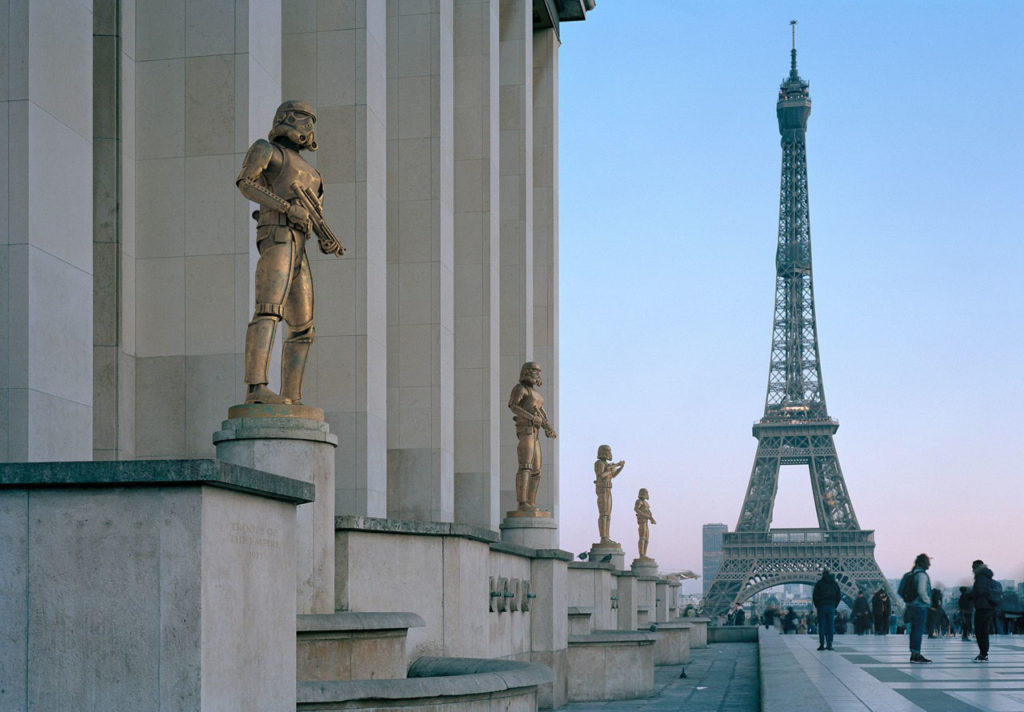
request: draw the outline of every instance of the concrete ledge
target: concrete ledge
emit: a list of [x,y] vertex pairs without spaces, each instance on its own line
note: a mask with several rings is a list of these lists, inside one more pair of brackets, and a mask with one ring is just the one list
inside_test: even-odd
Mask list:
[[332,614],[307,614],[297,616],[297,651],[296,674],[298,681],[319,681],[405,678],[407,671],[406,639],[409,627],[424,627],[424,621],[418,614],[405,612],[379,613],[340,612]]
[[447,522],[428,522],[369,517],[350,515],[335,516],[335,530],[346,530],[434,536],[457,536],[489,543],[497,542],[500,536],[491,530],[467,525]]
[[350,631],[364,631],[406,629],[414,627],[422,627],[426,624],[418,614],[409,612],[380,613],[376,612],[338,612],[333,614],[314,614],[297,616],[297,632],[303,633]]
[[781,635],[774,631],[756,627],[758,644],[761,705],[762,712],[818,712],[831,709],[830,705],[807,676],[806,672],[798,662]]
[[314,485],[301,481],[211,459],[188,460],[146,460],[22,463],[0,463],[0,489],[159,486],[209,485],[299,504],[314,501]]
[[707,635],[708,643],[758,642],[759,626],[709,626],[707,629]]
[[409,667],[409,678],[340,681],[302,682],[297,685],[297,708],[323,710],[351,708],[354,701],[386,700],[392,703],[388,707],[441,708],[454,711],[460,709],[459,698],[466,698],[464,708],[468,709],[481,696],[506,696],[501,693],[520,691],[529,696],[536,697],[536,686],[554,681],[552,670],[544,665],[504,660],[465,658],[443,658],[421,657]]

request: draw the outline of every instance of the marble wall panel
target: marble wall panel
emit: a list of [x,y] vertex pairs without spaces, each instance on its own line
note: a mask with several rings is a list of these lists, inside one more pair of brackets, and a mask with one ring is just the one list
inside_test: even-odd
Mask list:
[[185,239],[186,227],[191,228],[192,218],[186,218],[185,181],[185,159],[181,157],[142,160],[136,161],[136,192],[141,197],[136,208],[136,257],[144,258],[180,257],[185,254]]
[[140,458],[181,457],[186,452],[185,435],[185,398],[186,360],[183,355],[171,356],[137,357],[135,361],[136,367],[136,397],[135,438],[136,456]]
[[246,8],[247,3],[237,3],[233,0],[185,0],[185,56],[194,56],[232,54],[235,49],[235,26],[236,4],[241,9]]
[[136,6],[135,39],[135,58],[140,61],[176,58],[185,57],[186,33],[186,0],[136,0],[136,3],[123,3]]
[[[185,59],[159,59],[146,61],[137,61],[135,65],[135,86],[136,98],[135,109],[136,155],[139,159],[177,157],[183,156],[185,149]],[[149,46],[139,38],[139,47]]]

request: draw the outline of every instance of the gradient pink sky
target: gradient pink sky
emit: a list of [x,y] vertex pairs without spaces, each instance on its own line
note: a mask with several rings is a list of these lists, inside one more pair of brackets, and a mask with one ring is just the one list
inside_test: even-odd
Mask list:
[[[1024,438],[1021,434],[1024,354],[1024,63],[1018,51],[1024,32],[1024,3],[883,2],[702,2],[602,0],[584,23],[563,24],[560,63],[560,382],[560,409],[561,547],[579,553],[597,538],[592,466],[598,445],[607,442],[628,465],[616,482],[611,536],[624,544],[628,561],[637,555],[633,504],[638,487],[648,487],[656,519],[649,550],[664,570],[701,569],[701,526],[711,522],[736,523],[757,445],[749,428],[763,413],[771,335],[780,161],[774,101],[789,64],[789,19],[797,19],[798,71],[809,82],[813,107],[807,137],[815,293],[825,393],[830,414],[842,424],[834,440],[860,526],[876,531],[876,560],[888,578],[897,578],[922,550],[933,556],[933,580],[951,586],[968,580],[972,559],[984,558],[1000,578],[1024,580]],[[816,526],[806,466],[783,469],[773,526]]]

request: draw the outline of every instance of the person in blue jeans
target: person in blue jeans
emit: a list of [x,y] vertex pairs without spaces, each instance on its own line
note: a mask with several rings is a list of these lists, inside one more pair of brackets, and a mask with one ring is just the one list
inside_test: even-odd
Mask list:
[[912,571],[916,595],[911,601],[907,602],[907,616],[910,628],[910,663],[928,663],[933,662],[921,654],[921,646],[927,614],[931,599],[931,586],[927,570],[930,566],[930,557],[922,553],[916,557]]
[[835,620],[836,608],[841,600],[841,591],[834,577],[827,568],[822,571],[821,578],[815,584],[812,595],[812,600],[817,610],[819,622],[819,645],[818,650],[833,650],[833,641],[835,630]]

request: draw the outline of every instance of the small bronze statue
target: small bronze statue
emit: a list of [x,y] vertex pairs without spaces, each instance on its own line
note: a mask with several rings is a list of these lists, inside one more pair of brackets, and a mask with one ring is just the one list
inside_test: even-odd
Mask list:
[[601,545],[620,546],[617,542],[610,539],[610,518],[612,507],[612,481],[622,470],[625,464],[624,460],[617,463],[611,462],[612,454],[610,445],[600,445],[597,452],[597,459],[594,465],[595,473],[595,485],[599,515],[598,520],[598,526]]
[[648,559],[647,553],[649,538],[649,524],[656,524],[648,503],[649,494],[647,488],[641,488],[634,506],[634,510],[637,518],[638,530],[639,537],[638,546],[639,559],[644,560]]
[[517,451],[518,466],[515,483],[519,512],[536,512],[536,497],[541,478],[542,458],[538,432],[541,428],[549,438],[556,438],[557,434],[548,421],[548,417],[543,407],[544,399],[537,389],[542,385],[541,368],[537,363],[530,361],[521,366],[520,381],[514,387],[511,393],[508,406],[514,415],[515,429],[518,440]]
[[[301,101],[291,100],[280,104],[267,140],[259,139],[249,148],[236,184],[242,194],[260,206],[252,215],[257,222],[257,246],[260,254],[255,273],[255,312],[246,332],[245,361],[246,403],[300,404],[302,383],[307,357],[314,338],[314,299],[311,275],[304,245],[311,231],[318,235],[321,252],[342,256],[345,250],[323,219],[323,183],[320,173],[300,156],[300,150],[317,151],[314,130],[316,116],[311,106]],[[289,325],[289,333],[281,349],[281,394],[268,389],[268,368],[277,325],[282,319]]]

